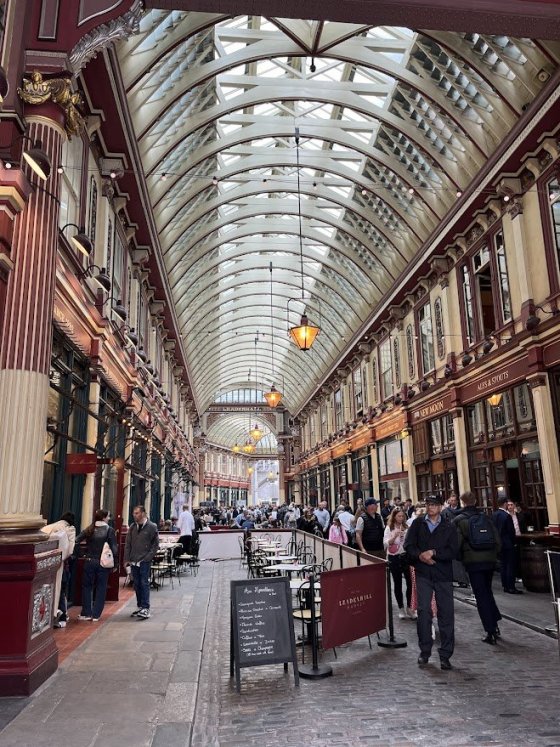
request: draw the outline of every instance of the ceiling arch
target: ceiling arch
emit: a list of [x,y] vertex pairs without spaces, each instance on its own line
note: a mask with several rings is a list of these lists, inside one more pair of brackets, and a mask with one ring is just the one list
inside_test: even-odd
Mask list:
[[257,413],[249,413],[250,417],[244,413],[223,414],[213,420],[206,433],[208,442],[231,449],[235,444],[242,446],[248,438],[248,430],[256,423],[264,433],[261,441],[270,446],[264,449],[257,442],[255,456],[266,453],[275,453],[277,449],[277,440],[275,430],[270,420]]
[[[142,17],[138,36],[119,46],[119,60],[159,237],[159,246],[181,330],[195,402],[202,413],[220,390],[242,380],[251,365],[254,335],[261,331],[262,377],[284,376],[294,414],[313,392],[319,380],[406,266],[541,89],[545,78],[558,66],[557,47],[500,35],[431,31],[415,32],[405,28],[177,11],[151,10]],[[306,308],[320,311],[322,332],[309,356],[294,349],[284,332]],[[299,236],[302,240],[303,279],[301,274]],[[271,365],[273,334],[277,360]],[[210,331],[209,336],[196,333],[200,326]],[[297,152],[294,137],[299,132]]]

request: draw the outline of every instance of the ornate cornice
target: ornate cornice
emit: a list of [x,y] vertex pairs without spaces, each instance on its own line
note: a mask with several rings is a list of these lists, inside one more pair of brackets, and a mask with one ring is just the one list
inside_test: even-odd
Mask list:
[[143,11],[141,0],[135,0],[129,11],[121,16],[97,27],[83,37],[74,47],[70,53],[69,58],[70,68],[75,76],[89,61],[96,57],[98,53],[118,41],[125,39],[138,32],[140,18]]

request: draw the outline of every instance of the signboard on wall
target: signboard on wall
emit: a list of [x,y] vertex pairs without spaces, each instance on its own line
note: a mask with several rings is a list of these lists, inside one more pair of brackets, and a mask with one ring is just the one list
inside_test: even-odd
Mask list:
[[96,472],[97,466],[97,455],[94,453],[72,453],[66,455],[66,463],[65,470],[67,474],[91,474]]
[[386,570],[384,562],[380,561],[357,567],[321,573],[321,604],[323,648],[329,649],[383,630],[386,626]]

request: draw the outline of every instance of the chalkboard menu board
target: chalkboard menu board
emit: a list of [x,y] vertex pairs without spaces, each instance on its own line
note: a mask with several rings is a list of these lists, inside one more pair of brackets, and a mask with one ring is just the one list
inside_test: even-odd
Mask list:
[[289,662],[293,663],[296,686],[299,682],[289,580],[284,577],[275,577],[268,579],[260,579],[236,581],[231,581],[231,623],[230,676],[236,675],[237,690],[240,691],[240,668],[247,667],[283,663],[286,669]]

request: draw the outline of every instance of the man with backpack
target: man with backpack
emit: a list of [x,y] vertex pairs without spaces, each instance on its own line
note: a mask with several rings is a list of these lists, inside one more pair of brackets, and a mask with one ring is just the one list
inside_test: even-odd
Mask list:
[[500,635],[498,623],[501,618],[492,590],[492,579],[501,545],[499,533],[489,516],[477,508],[475,495],[470,491],[461,495],[461,501],[464,508],[454,519],[454,523],[457,528],[459,541],[459,556],[466,568],[475,598],[479,615],[486,634],[482,641],[495,646]]

